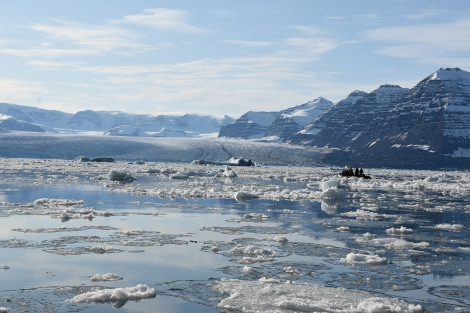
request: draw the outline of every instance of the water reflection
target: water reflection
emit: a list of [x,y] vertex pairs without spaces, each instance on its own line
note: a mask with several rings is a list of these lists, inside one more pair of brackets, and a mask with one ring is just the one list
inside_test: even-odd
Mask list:
[[[0,192],[2,202],[0,224],[0,256],[9,269],[0,271],[2,282],[0,296],[10,293],[6,290],[28,289],[32,301],[39,301],[47,288],[97,287],[89,279],[93,274],[113,272],[123,277],[123,281],[102,283],[103,287],[133,286],[143,282],[160,290],[165,296],[137,304],[122,302],[115,307],[122,311],[152,311],[141,307],[151,307],[177,296],[178,304],[170,305],[177,313],[189,308],[202,312],[210,309],[197,303],[210,303],[214,295],[203,290],[209,281],[227,276],[253,280],[263,277],[298,280],[304,282],[366,290],[403,297],[402,291],[416,291],[416,301],[423,299],[422,294],[454,300],[451,296],[444,295],[449,291],[456,292],[468,280],[469,228],[468,212],[459,209],[439,210],[435,208],[462,204],[454,199],[443,200],[440,195],[426,194],[427,200],[422,206],[421,200],[390,191],[375,191],[339,200],[300,201],[252,199],[242,202],[231,199],[178,198],[172,199],[112,192],[99,185],[55,185],[21,186],[1,185]],[[84,200],[84,206],[74,206],[75,209],[89,208],[106,211],[111,214],[96,215],[91,219],[73,217],[66,219],[59,218],[65,207],[48,208],[23,206],[40,198]],[[348,264],[339,262],[349,254],[358,252],[384,257],[388,260],[384,265]],[[392,234],[386,230],[402,226],[413,231]],[[55,294],[62,301],[73,296],[76,291]],[[247,213],[263,214],[269,218],[246,218]],[[436,228],[436,226],[461,224],[461,228]],[[85,312],[98,312],[100,307],[85,307]],[[66,311],[61,303],[57,310]],[[35,293],[31,290],[40,286]],[[179,282],[183,287],[175,287]]]

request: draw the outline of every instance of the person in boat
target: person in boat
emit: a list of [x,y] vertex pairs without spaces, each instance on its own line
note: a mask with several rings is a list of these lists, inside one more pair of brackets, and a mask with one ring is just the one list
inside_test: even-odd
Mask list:
[[355,169],[354,176],[357,176],[355,177],[359,176],[359,170],[357,166]]

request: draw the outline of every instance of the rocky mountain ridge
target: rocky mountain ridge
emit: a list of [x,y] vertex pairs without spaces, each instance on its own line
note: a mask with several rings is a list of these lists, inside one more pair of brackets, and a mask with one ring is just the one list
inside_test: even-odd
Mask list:
[[254,139],[272,142],[282,142],[295,133],[302,130],[308,124],[329,108],[333,106],[333,102],[321,97],[306,103],[277,112],[257,112],[251,111],[246,113],[234,122],[230,124],[221,127],[218,137],[224,137],[246,139]]
[[346,103],[341,101],[302,130],[285,140],[290,143],[311,146],[337,148],[336,152],[329,156],[329,161],[338,164],[356,164],[360,166],[414,168],[470,168],[470,73],[456,68],[447,68],[438,70],[421,81],[414,87],[408,90],[397,86],[385,85],[359,99],[354,103]]

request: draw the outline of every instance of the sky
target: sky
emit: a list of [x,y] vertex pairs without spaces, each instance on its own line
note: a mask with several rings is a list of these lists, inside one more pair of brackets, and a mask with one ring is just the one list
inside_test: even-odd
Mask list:
[[121,111],[139,114],[173,114],[196,113],[237,118],[247,111],[277,111],[298,105],[322,96],[336,103],[355,90],[372,91],[382,84],[395,84],[409,88],[440,68],[457,67],[470,72],[470,2],[466,0],[389,0],[385,1],[365,0],[239,0],[235,1],[213,0],[175,0],[167,1],[135,0],[88,0],[74,1],[52,0],[19,0],[0,2],[0,102],[17,104],[74,113],[83,110]]

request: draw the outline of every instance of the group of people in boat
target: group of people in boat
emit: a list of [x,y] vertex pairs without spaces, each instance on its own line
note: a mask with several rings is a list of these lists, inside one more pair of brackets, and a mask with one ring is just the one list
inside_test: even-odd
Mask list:
[[352,167],[347,168],[349,169],[344,169],[340,174],[340,176],[353,177],[361,177],[366,179],[370,179],[370,176],[365,175],[363,169],[361,168],[360,170],[357,166],[354,171]]

